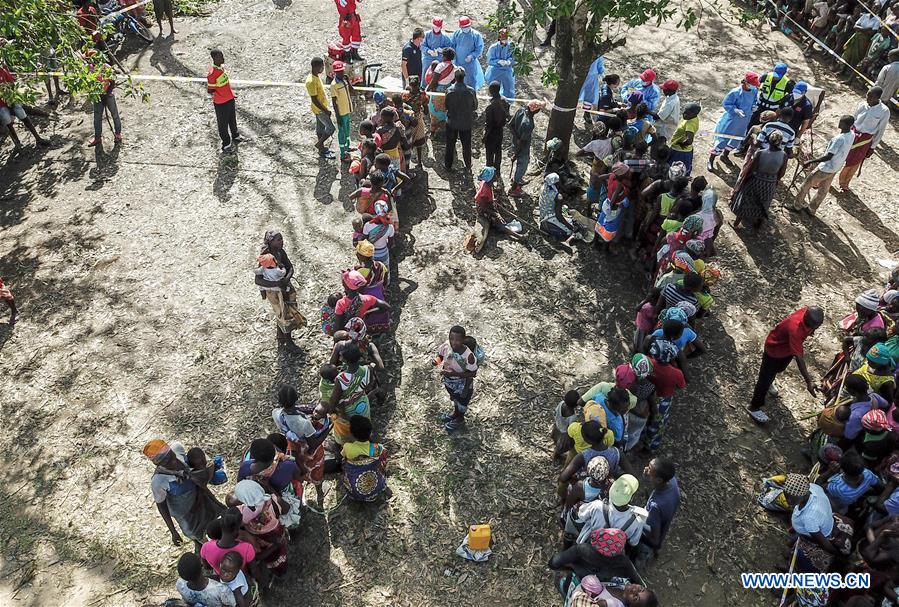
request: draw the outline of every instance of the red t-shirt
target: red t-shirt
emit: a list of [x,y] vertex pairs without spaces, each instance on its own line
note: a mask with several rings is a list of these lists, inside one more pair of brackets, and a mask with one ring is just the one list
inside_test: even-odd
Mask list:
[[651,358],[653,365],[653,372],[649,377],[650,382],[655,386],[655,392],[658,397],[663,398],[668,398],[673,396],[676,389],[682,389],[686,387],[684,376],[680,369],[670,364],[662,364]]
[[807,308],[803,307],[792,313],[775,326],[768,335],[765,341],[764,351],[769,356],[775,358],[784,358],[804,355],[803,341],[815,331],[805,325],[803,321]]
[[220,104],[225,103],[235,98],[230,83],[228,76],[224,70],[217,66],[212,66],[207,74],[208,90],[213,92],[213,104]]

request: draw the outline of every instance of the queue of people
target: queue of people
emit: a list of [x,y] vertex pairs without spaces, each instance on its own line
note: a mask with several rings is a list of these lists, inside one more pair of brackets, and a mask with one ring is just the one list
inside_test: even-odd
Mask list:
[[[485,42],[464,15],[452,37],[442,32],[443,19],[433,18],[431,32],[414,31],[402,54],[403,93],[374,93],[375,112],[352,127],[358,99],[341,60],[333,62],[334,82],[324,87],[324,59],[314,57],[306,86],[316,123],[316,150],[324,160],[336,159],[327,142],[337,133],[340,159],[359,186],[349,197],[356,213],[347,226],[347,265],[320,310],[321,329],[331,354],[320,366],[318,395],[303,399],[292,385],[278,387],[267,435],[251,441],[239,463],[234,486],[221,501],[209,487],[227,483],[220,459],[163,439],[148,442],[142,451],[152,464],[151,493],[175,546],[191,539],[197,550],[179,558],[177,590],[189,606],[250,605],[288,569],[288,541],[307,510],[307,490],[314,488],[321,508],[326,474],[338,479],[347,499],[373,502],[387,490],[388,450],[376,441],[372,413],[387,398],[387,366],[375,337],[391,330],[390,288],[400,272],[390,253],[401,231],[398,202],[409,196],[430,135],[445,130],[444,169],[454,170],[456,143],[461,143],[464,168],[472,170],[472,133],[479,105],[477,92],[487,83],[490,100],[484,112],[486,160],[475,199],[476,215],[510,238],[521,238],[520,229],[503,216],[501,165],[503,132],[511,132],[513,166],[507,196],[523,197],[536,118],[545,106],[537,99],[513,109],[515,52],[504,30],[487,52],[487,74],[480,64]],[[716,192],[702,176],[691,177],[701,107],[681,100],[681,84],[647,68],[628,81],[606,71],[605,58],[596,58],[580,93],[593,139],[574,154],[591,160],[583,213],[569,163],[552,161],[552,144],[535,210],[541,232],[570,244],[579,239],[609,253],[624,250],[646,270],[647,294],[637,307],[631,356],[586,392],[568,391],[555,410],[552,424],[562,538],[560,550],[549,562],[566,605],[654,607],[658,601],[641,576],[662,548],[681,502],[675,462],[662,454],[675,397],[690,384],[690,360],[706,352],[700,325],[714,304],[716,238],[723,222]],[[833,570],[859,538],[855,529],[867,528],[863,555],[876,572],[891,568],[890,543],[899,513],[899,465],[894,454],[895,371],[899,353],[895,322],[899,311],[899,274],[886,291],[860,295],[854,317],[846,320],[847,339],[827,379],[827,403],[812,443],[828,469],[767,479],[763,506],[792,511],[800,564],[812,571]],[[749,71],[725,97],[707,167],[712,172],[732,154],[746,156],[730,205],[738,220],[761,225],[797,140],[812,120],[807,83],[791,81],[785,63],[760,74]],[[853,116],[844,116],[824,155],[806,162],[811,171],[801,187],[795,208],[815,214],[837,172],[844,189],[882,138],[888,118],[883,89],[874,86]],[[818,390],[804,363],[802,343],[825,321],[822,309],[812,306],[798,311],[776,326],[767,339],[749,413],[754,422],[766,424],[765,399],[776,394],[773,380],[795,360],[811,394]],[[464,428],[484,350],[462,326],[452,326],[432,361],[452,407],[438,418],[449,435]],[[293,331],[305,325],[283,236],[274,230],[266,232],[254,269],[254,284],[275,315],[278,344],[291,348]],[[224,152],[232,152],[239,141],[234,98],[221,50],[213,50],[208,82]],[[355,1],[336,0],[345,50],[357,58],[361,37]],[[115,116],[114,137],[120,142],[121,125],[109,85],[95,108],[95,144],[101,136],[104,110]],[[895,577],[886,571],[881,592],[895,599]],[[0,280],[0,295],[16,315],[13,296]],[[651,492],[642,507],[635,503],[642,485]],[[865,492],[880,495],[865,509]],[[829,500],[834,518],[822,515]],[[647,460],[640,475],[636,458]]]
[[794,360],[810,394],[822,396],[815,428],[802,451],[810,460],[810,469],[780,472],[764,479],[757,503],[768,511],[788,515],[792,532],[790,541],[793,557],[785,566],[796,573],[869,573],[870,588],[835,588],[818,587],[789,592],[782,604],[801,606],[893,605],[899,598],[899,578],[896,566],[895,547],[899,526],[899,416],[896,384],[899,356],[899,270],[894,270],[883,290],[871,289],[859,294],[848,314],[838,321],[843,337],[835,346],[836,353],[832,364],[819,383],[814,380],[804,362],[804,344],[826,320],[822,307],[809,306],[798,309],[776,325],[767,336],[757,382],[749,408],[754,421],[765,424],[769,418],[762,407],[781,394],[774,381]]

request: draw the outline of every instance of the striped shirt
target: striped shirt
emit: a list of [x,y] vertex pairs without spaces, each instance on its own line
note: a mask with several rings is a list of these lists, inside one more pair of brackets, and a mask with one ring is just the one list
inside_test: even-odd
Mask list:
[[786,123],[779,121],[771,121],[763,125],[757,140],[760,147],[768,148],[768,143],[767,138],[772,133],[776,131],[780,131],[783,137],[782,149],[789,150],[793,148],[795,137],[795,131]]
[[672,283],[666,286],[662,291],[665,301],[667,307],[675,307],[680,301],[685,301],[690,303],[698,308],[698,301],[695,295],[682,286]]

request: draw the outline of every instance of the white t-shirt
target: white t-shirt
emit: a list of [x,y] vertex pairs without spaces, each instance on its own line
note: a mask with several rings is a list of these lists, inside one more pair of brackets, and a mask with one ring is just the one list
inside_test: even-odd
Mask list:
[[240,590],[241,596],[246,596],[249,592],[249,586],[245,575],[243,571],[239,571],[236,577],[231,581],[226,584],[231,591]]
[[578,539],[579,543],[587,541],[591,532],[598,529],[610,528],[623,530],[628,538],[628,543],[634,546],[638,545],[649,513],[645,508],[630,506],[624,511],[619,510],[604,500],[597,500],[584,504],[579,509],[577,515],[577,522],[584,525]]
[[[382,251],[388,247],[388,239],[394,236],[395,232],[393,225],[389,225],[387,231],[376,241],[372,243],[376,251]],[[367,236],[369,234],[377,227],[377,224],[369,222],[363,226],[363,234]]]
[[818,165],[817,170],[822,172],[831,173],[836,173],[842,169],[849,154],[854,140],[854,135],[851,131],[846,133],[841,133],[830,140],[826,152],[834,155],[829,160]]
[[593,153],[596,159],[601,160],[612,153],[612,143],[610,139],[594,139],[585,145],[581,150]]
[[275,424],[285,434],[289,431],[294,433],[301,439],[307,438],[315,434],[316,430],[312,422],[304,415],[291,414],[289,415],[284,413],[283,408],[273,408],[272,417]]

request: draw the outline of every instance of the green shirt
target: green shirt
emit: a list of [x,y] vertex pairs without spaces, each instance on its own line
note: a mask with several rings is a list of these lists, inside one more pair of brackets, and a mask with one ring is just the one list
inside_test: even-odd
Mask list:
[[695,137],[699,127],[699,117],[681,120],[671,139],[670,148],[675,151],[684,152],[693,152],[693,143],[686,145],[680,143],[687,133],[693,133]]

